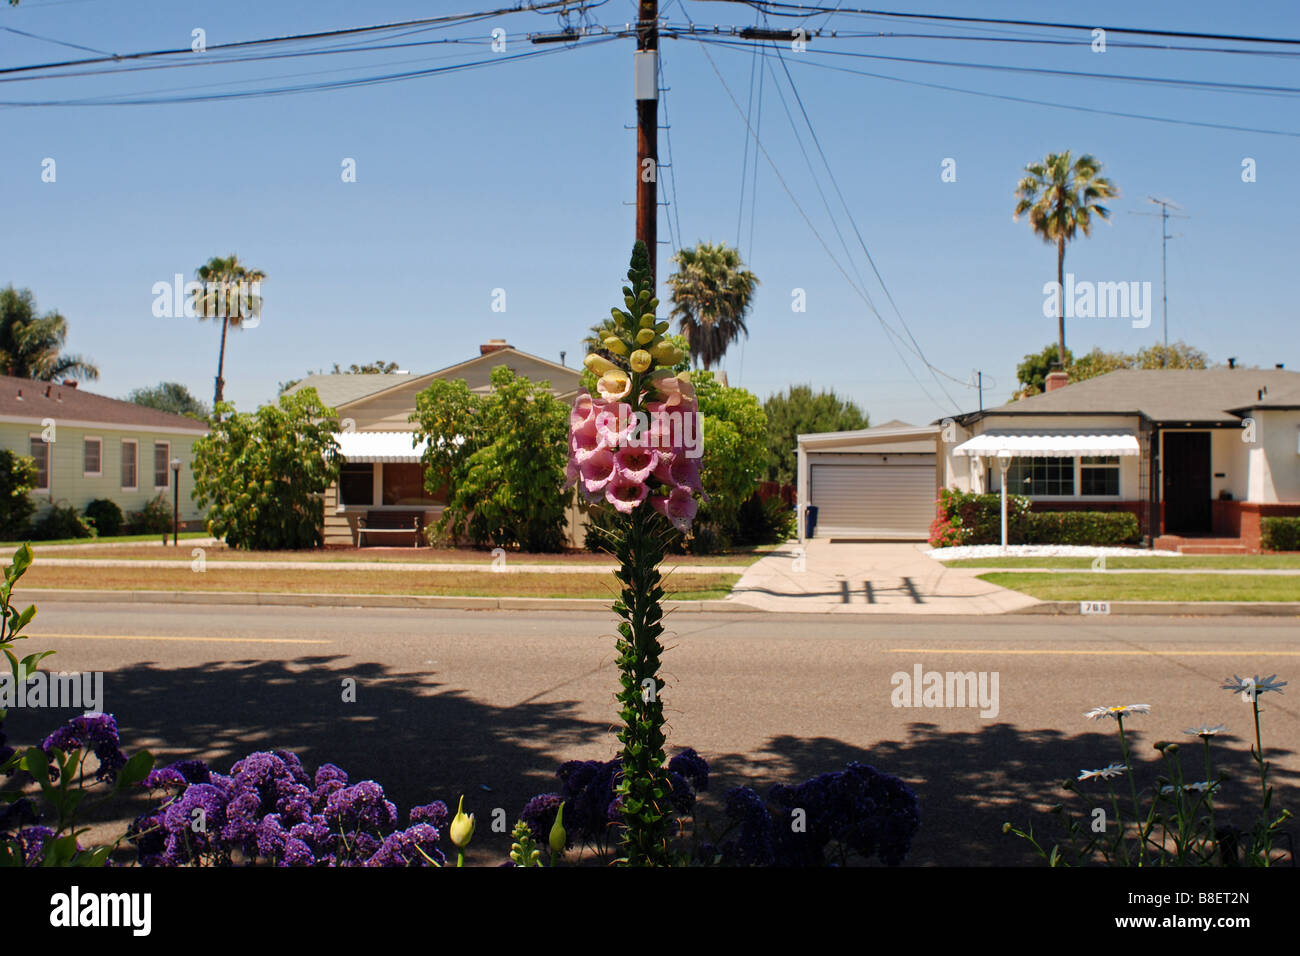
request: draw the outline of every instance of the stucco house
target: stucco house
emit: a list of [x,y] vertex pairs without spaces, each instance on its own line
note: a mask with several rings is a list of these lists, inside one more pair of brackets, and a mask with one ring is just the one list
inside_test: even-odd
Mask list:
[[[1134,513],[1149,544],[1180,550],[1259,550],[1260,519],[1273,515],[1300,515],[1300,372],[1229,367],[1199,370],[1121,370],[1070,385],[1061,374],[1050,375],[1046,392],[1018,401],[937,421],[928,426],[869,429],[862,432],[800,436],[800,503],[830,507],[819,515],[817,532],[843,537],[925,537],[920,506],[921,495],[945,487],[992,494],[1001,490],[998,452],[1011,453],[1007,490],[1030,497],[1035,510],[1126,510]],[[913,481],[905,493],[889,490],[904,479],[903,466],[910,466]],[[932,474],[922,466],[932,460]],[[891,499],[901,506],[890,512]]]
[[[548,381],[555,396],[570,404],[581,387],[581,370],[520,351],[499,338],[481,345],[479,356],[424,375],[401,372],[382,374],[316,374],[297,382],[289,391],[314,387],[325,405],[335,408],[343,430],[335,436],[344,460],[340,480],[325,493],[324,543],[328,546],[412,545],[416,540],[417,530],[438,521],[446,502],[425,490],[422,463],[423,446],[414,443],[415,424],[409,420],[416,407],[416,396],[435,379],[463,379],[474,393],[489,392],[491,370],[502,365],[532,381]],[[576,507],[570,515],[568,538],[573,545],[579,533]]]
[[207,430],[207,423],[84,391],[75,382],[51,383],[0,375],[0,448],[35,459],[39,485],[30,494],[38,504],[37,517],[53,503],[71,504],[81,512],[92,499],[112,499],[126,516],[162,493],[170,506],[174,497],[171,459],[180,459],[179,518],[185,525],[198,524],[202,516],[190,496],[192,489],[192,446]]

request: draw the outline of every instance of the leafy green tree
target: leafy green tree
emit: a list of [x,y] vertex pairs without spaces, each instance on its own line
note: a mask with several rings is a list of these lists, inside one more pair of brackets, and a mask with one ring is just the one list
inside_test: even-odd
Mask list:
[[97,380],[99,373],[97,367],[83,356],[61,353],[67,334],[67,320],[55,310],[38,316],[34,296],[29,289],[18,290],[10,285],[0,291],[0,374],[46,381],[68,378],[83,380]]
[[260,295],[250,293],[252,285],[266,279],[264,271],[247,267],[233,254],[228,257],[214,257],[196,270],[196,277],[203,285],[203,289],[194,293],[194,308],[201,320],[212,319],[221,321],[221,334],[218,366],[214,391],[214,411],[222,403],[224,391],[224,354],[228,327],[243,327],[250,318],[260,316],[262,301]]
[[341,465],[334,433],[339,429],[335,411],[323,405],[313,387],[280,397],[278,405],[264,405],[253,413],[235,414],[232,404],[219,403],[210,433],[194,442],[194,498],[201,507],[211,504],[206,529],[232,547],[253,550],[301,549],[319,546],[323,539],[323,493],[337,480]]
[[700,242],[696,247],[680,249],[673,259],[678,268],[667,280],[671,293],[672,307],[671,318],[678,320],[679,330],[687,339],[693,359],[706,370],[720,362],[729,347],[742,334],[748,336],[745,319],[751,308],[754,292],[760,282],[751,271],[745,269],[737,251],[721,243]]
[[27,456],[19,456],[6,449],[0,449],[0,540],[14,540],[25,537],[30,533],[29,520],[36,506],[29,496],[37,480],[37,468],[33,459]]
[[500,365],[491,371],[491,393],[481,397],[471,392],[464,381],[437,380],[417,396],[412,421],[416,423],[416,440],[429,442],[424,457],[426,488],[433,494],[447,494],[447,504],[437,528],[457,540],[467,538],[472,544],[516,548],[529,552],[562,550],[568,493],[563,491],[567,458],[568,408],[552,394],[548,381],[532,382]]
[[762,405],[767,419],[766,448],[766,479],[785,485],[795,484],[796,478],[797,456],[796,452],[797,436],[803,434],[861,429],[868,427],[869,417],[854,402],[838,397],[833,390],[814,393],[810,385],[793,385],[783,392],[772,395]]
[[334,363],[332,374],[387,374],[397,371],[400,364],[396,362],[376,361],[376,362],[361,364],[353,363],[345,370],[340,367],[339,363]]
[[701,479],[708,501],[700,510],[701,520],[727,537],[735,535],[740,507],[754,491],[763,476],[766,463],[767,418],[756,396],[744,389],[724,386],[718,382],[711,371],[692,372],[702,422],[703,444]]
[[1080,231],[1086,237],[1090,235],[1093,215],[1105,221],[1110,215],[1109,209],[1099,203],[1119,196],[1118,188],[1108,179],[1100,175],[1101,163],[1089,154],[1073,159],[1070,151],[1048,154],[1044,161],[1027,164],[1016,191],[1018,201],[1013,214],[1014,220],[1027,213],[1031,229],[1046,243],[1056,244],[1058,264],[1058,328],[1058,355],[1066,355],[1064,308],[1064,261],[1066,246]]
[[[1156,344],[1133,353],[1109,352],[1096,348],[1076,361],[1067,349],[1065,370],[1071,383],[1079,382],[1120,369],[1146,369],[1177,368],[1203,369],[1208,367],[1207,355],[1203,351],[1179,341],[1168,346]],[[1046,374],[1056,366],[1058,344],[1052,343],[1040,353],[1027,355],[1016,368],[1020,387],[1012,397],[1015,401],[1044,391]]]
[[135,389],[128,394],[126,400],[138,405],[173,414],[182,415],[197,419],[207,419],[210,411],[207,405],[193,396],[183,384],[175,382],[163,382],[156,386]]

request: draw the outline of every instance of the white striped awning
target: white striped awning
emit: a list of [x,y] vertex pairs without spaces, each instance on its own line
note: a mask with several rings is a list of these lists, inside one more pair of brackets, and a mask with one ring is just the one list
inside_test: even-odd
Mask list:
[[994,457],[1004,450],[1017,457],[1132,456],[1140,455],[1139,440],[1131,433],[1095,434],[1013,434],[989,432],[975,436],[953,449],[953,454],[980,457]]
[[385,431],[381,432],[347,432],[335,433],[334,437],[340,447],[341,456],[349,462],[419,463],[428,442],[413,443],[414,436],[412,432]]

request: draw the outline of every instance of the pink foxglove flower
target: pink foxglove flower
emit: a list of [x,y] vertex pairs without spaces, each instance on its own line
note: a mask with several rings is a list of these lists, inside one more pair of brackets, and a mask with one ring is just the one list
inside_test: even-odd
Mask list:
[[639,483],[645,483],[658,465],[659,461],[659,452],[652,448],[625,447],[616,452],[616,459],[619,470],[623,477]]
[[667,518],[680,531],[688,531],[696,515],[698,506],[690,491],[683,487],[677,487],[667,496],[652,496],[650,500],[652,507]]
[[611,402],[600,404],[594,418],[595,429],[603,446],[612,449],[616,449],[626,444],[629,433],[634,423],[631,406],[626,403]]
[[617,474],[616,461],[613,453],[608,448],[599,448],[584,461],[579,464],[583,489],[589,495],[594,495],[604,489]]
[[605,487],[606,500],[616,508],[620,513],[630,514],[647,498],[648,490],[645,484],[631,479],[616,471],[613,477]]

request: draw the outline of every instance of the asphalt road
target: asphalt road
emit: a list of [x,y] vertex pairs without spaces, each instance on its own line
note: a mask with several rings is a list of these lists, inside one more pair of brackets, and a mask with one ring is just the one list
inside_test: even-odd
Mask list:
[[[1219,764],[1234,772],[1228,802],[1254,800],[1248,744],[1254,730],[1249,705],[1219,686],[1227,675],[1274,675],[1292,682],[1283,693],[1263,694],[1264,742],[1278,774],[1280,804],[1300,811],[1300,624],[1283,618],[905,618],[748,614],[684,614],[671,618],[664,661],[670,746],[696,748],[712,765],[711,804],[731,786],[798,782],[858,759],[904,778],[919,794],[924,821],[909,862],[920,865],[1034,862],[1022,842],[1000,832],[1004,820],[1024,824],[1062,797],[1058,781],[1121,759],[1113,721],[1087,721],[1083,712],[1100,705],[1150,703],[1152,715],[1129,721],[1146,783],[1154,780],[1157,738],[1182,741],[1191,767],[1200,767],[1199,741],[1181,732],[1202,723],[1227,723],[1230,736]],[[128,750],[148,747],[164,762],[199,756],[223,770],[252,749],[292,749],[309,769],[333,761],[357,779],[378,779],[401,810],[439,797],[452,805],[461,792],[482,821],[503,806],[512,822],[530,795],[557,789],[553,770],[566,759],[611,757],[617,751],[613,619],[610,613],[427,611],[384,609],[91,605],[46,600],[32,625],[26,651],[53,647],[48,670],[105,671],[105,710],[116,715]],[[997,677],[997,707],[900,707],[892,676],[922,671],[971,671]],[[32,744],[72,712],[14,710],[6,726],[12,744]],[[481,826],[477,846],[502,860],[509,841]],[[356,680],[356,702],[343,701],[346,678]]]

